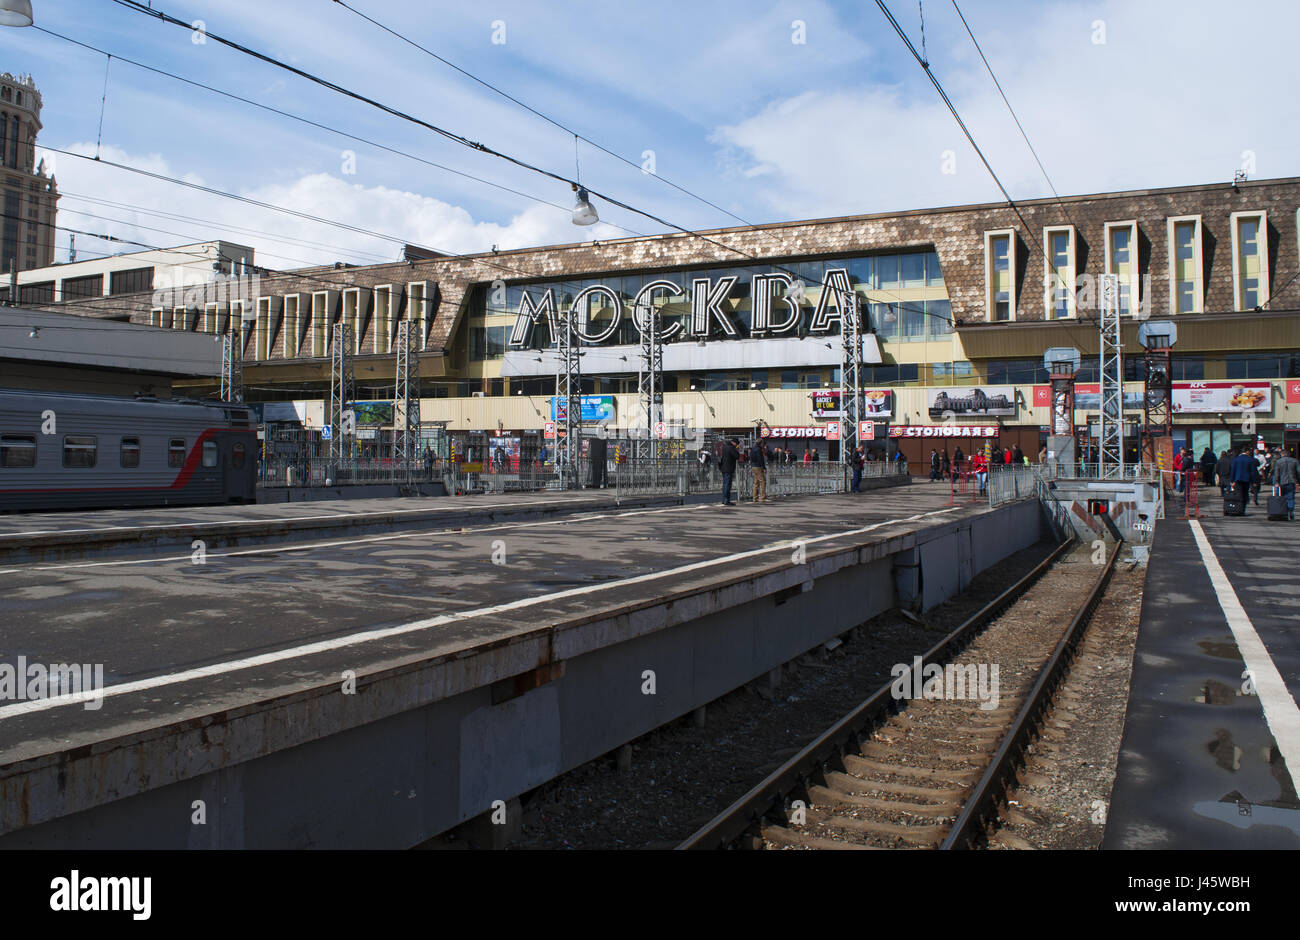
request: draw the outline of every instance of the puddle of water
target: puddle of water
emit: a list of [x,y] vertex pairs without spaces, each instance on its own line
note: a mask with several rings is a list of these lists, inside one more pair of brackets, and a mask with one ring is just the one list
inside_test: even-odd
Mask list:
[[1238,647],[1234,641],[1223,641],[1201,640],[1196,643],[1206,655],[1218,658],[1241,661],[1242,658]]

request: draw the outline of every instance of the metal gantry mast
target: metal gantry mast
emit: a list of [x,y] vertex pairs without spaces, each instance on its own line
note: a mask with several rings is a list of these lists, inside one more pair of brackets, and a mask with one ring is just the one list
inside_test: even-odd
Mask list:
[[557,449],[558,453],[563,455],[563,465],[560,476],[562,489],[577,488],[580,484],[581,428],[581,373],[579,341],[573,319],[579,314],[572,304],[567,311],[561,311],[559,315],[560,336],[558,337],[559,367],[556,384],[556,395],[559,402],[563,403],[564,411],[563,423],[565,436]]
[[644,414],[646,435],[645,443],[638,442],[636,456],[654,459],[657,455],[657,436],[655,432],[656,424],[663,421],[663,356],[661,332],[662,322],[661,309],[649,298],[643,305],[644,316],[641,330],[640,371],[638,377],[638,393],[640,406]]
[[1100,385],[1099,474],[1101,478],[1124,478],[1123,409],[1123,351],[1120,308],[1118,301],[1118,275],[1102,274],[1099,286],[1100,312]]
[[331,345],[331,382],[328,421],[331,431],[329,455],[332,461],[353,457],[352,440],[355,434],[355,413],[353,409],[355,394],[353,370],[353,334],[350,325],[340,322],[333,325]]
[[225,332],[222,338],[222,366],[220,398],[226,402],[243,402],[242,373],[242,328]]
[[417,338],[419,332],[412,320],[401,320],[398,327],[395,372],[393,462],[404,469],[407,483],[411,483],[416,475],[415,467],[418,462],[421,430],[420,405],[421,394]]
[[841,418],[842,426],[840,437],[840,457],[845,476],[845,492],[849,492],[849,478],[852,456],[860,442],[860,429],[862,394],[860,367],[862,358],[862,330],[860,297],[854,292],[847,298],[841,298],[841,324],[842,354],[840,393]]

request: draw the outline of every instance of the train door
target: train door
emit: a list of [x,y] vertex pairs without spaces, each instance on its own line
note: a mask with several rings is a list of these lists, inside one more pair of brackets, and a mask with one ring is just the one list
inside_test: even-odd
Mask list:
[[257,461],[256,440],[245,440],[243,434],[227,439],[228,443],[223,449],[225,451],[223,487],[227,501],[252,502],[255,496],[255,484]]

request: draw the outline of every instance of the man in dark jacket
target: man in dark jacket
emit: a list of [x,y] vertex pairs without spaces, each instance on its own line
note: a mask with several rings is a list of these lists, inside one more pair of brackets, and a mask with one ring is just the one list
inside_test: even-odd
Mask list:
[[1243,446],[1238,456],[1232,461],[1230,478],[1243,505],[1243,513],[1249,497],[1250,488],[1256,477],[1258,470],[1258,465],[1255,459],[1251,454],[1249,446]]
[[1231,470],[1233,459],[1230,450],[1225,450],[1221,454],[1215,468],[1217,477],[1217,481],[1220,488],[1222,496],[1227,497],[1231,488]]
[[728,506],[734,505],[731,499],[731,491],[733,478],[739,458],[739,452],[736,440],[732,439],[724,442],[719,460],[719,464],[722,477],[722,485],[723,505]]
[[940,458],[936,450],[932,449],[930,457],[930,480],[933,482],[941,478],[941,463]]
[[756,440],[749,452],[749,464],[752,469],[753,479],[753,502],[767,502],[766,489],[766,471],[767,461],[763,443],[761,439]]
[[1272,463],[1270,471],[1270,481],[1272,485],[1280,487],[1281,494],[1285,498],[1289,520],[1294,520],[1295,497],[1297,486],[1300,481],[1300,462],[1288,453],[1284,453],[1280,447],[1274,450],[1275,457]]
[[1214,485],[1215,468],[1216,461],[1213,452],[1208,445],[1204,451],[1200,460],[1202,475],[1202,482],[1205,487],[1209,487]]
[[863,472],[864,460],[863,448],[860,443],[851,455],[850,460],[852,471],[852,475],[851,492],[855,493],[860,492],[860,484]]

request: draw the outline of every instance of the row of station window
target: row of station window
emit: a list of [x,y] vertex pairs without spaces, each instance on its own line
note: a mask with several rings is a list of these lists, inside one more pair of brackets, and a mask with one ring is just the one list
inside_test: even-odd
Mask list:
[[[0,468],[34,468],[37,464],[37,440],[36,435],[0,434]],[[97,467],[100,439],[94,435],[64,435],[62,439],[62,467],[69,469],[87,469]],[[144,450],[139,436],[122,436],[119,442],[119,467],[126,469],[139,468]],[[189,451],[186,438],[169,438],[167,445],[167,467],[180,469],[184,466]],[[202,467],[211,468],[219,466],[219,450],[216,441],[204,441],[202,448]],[[235,442],[232,452],[232,463],[235,468],[244,467],[246,450],[243,443]]]

